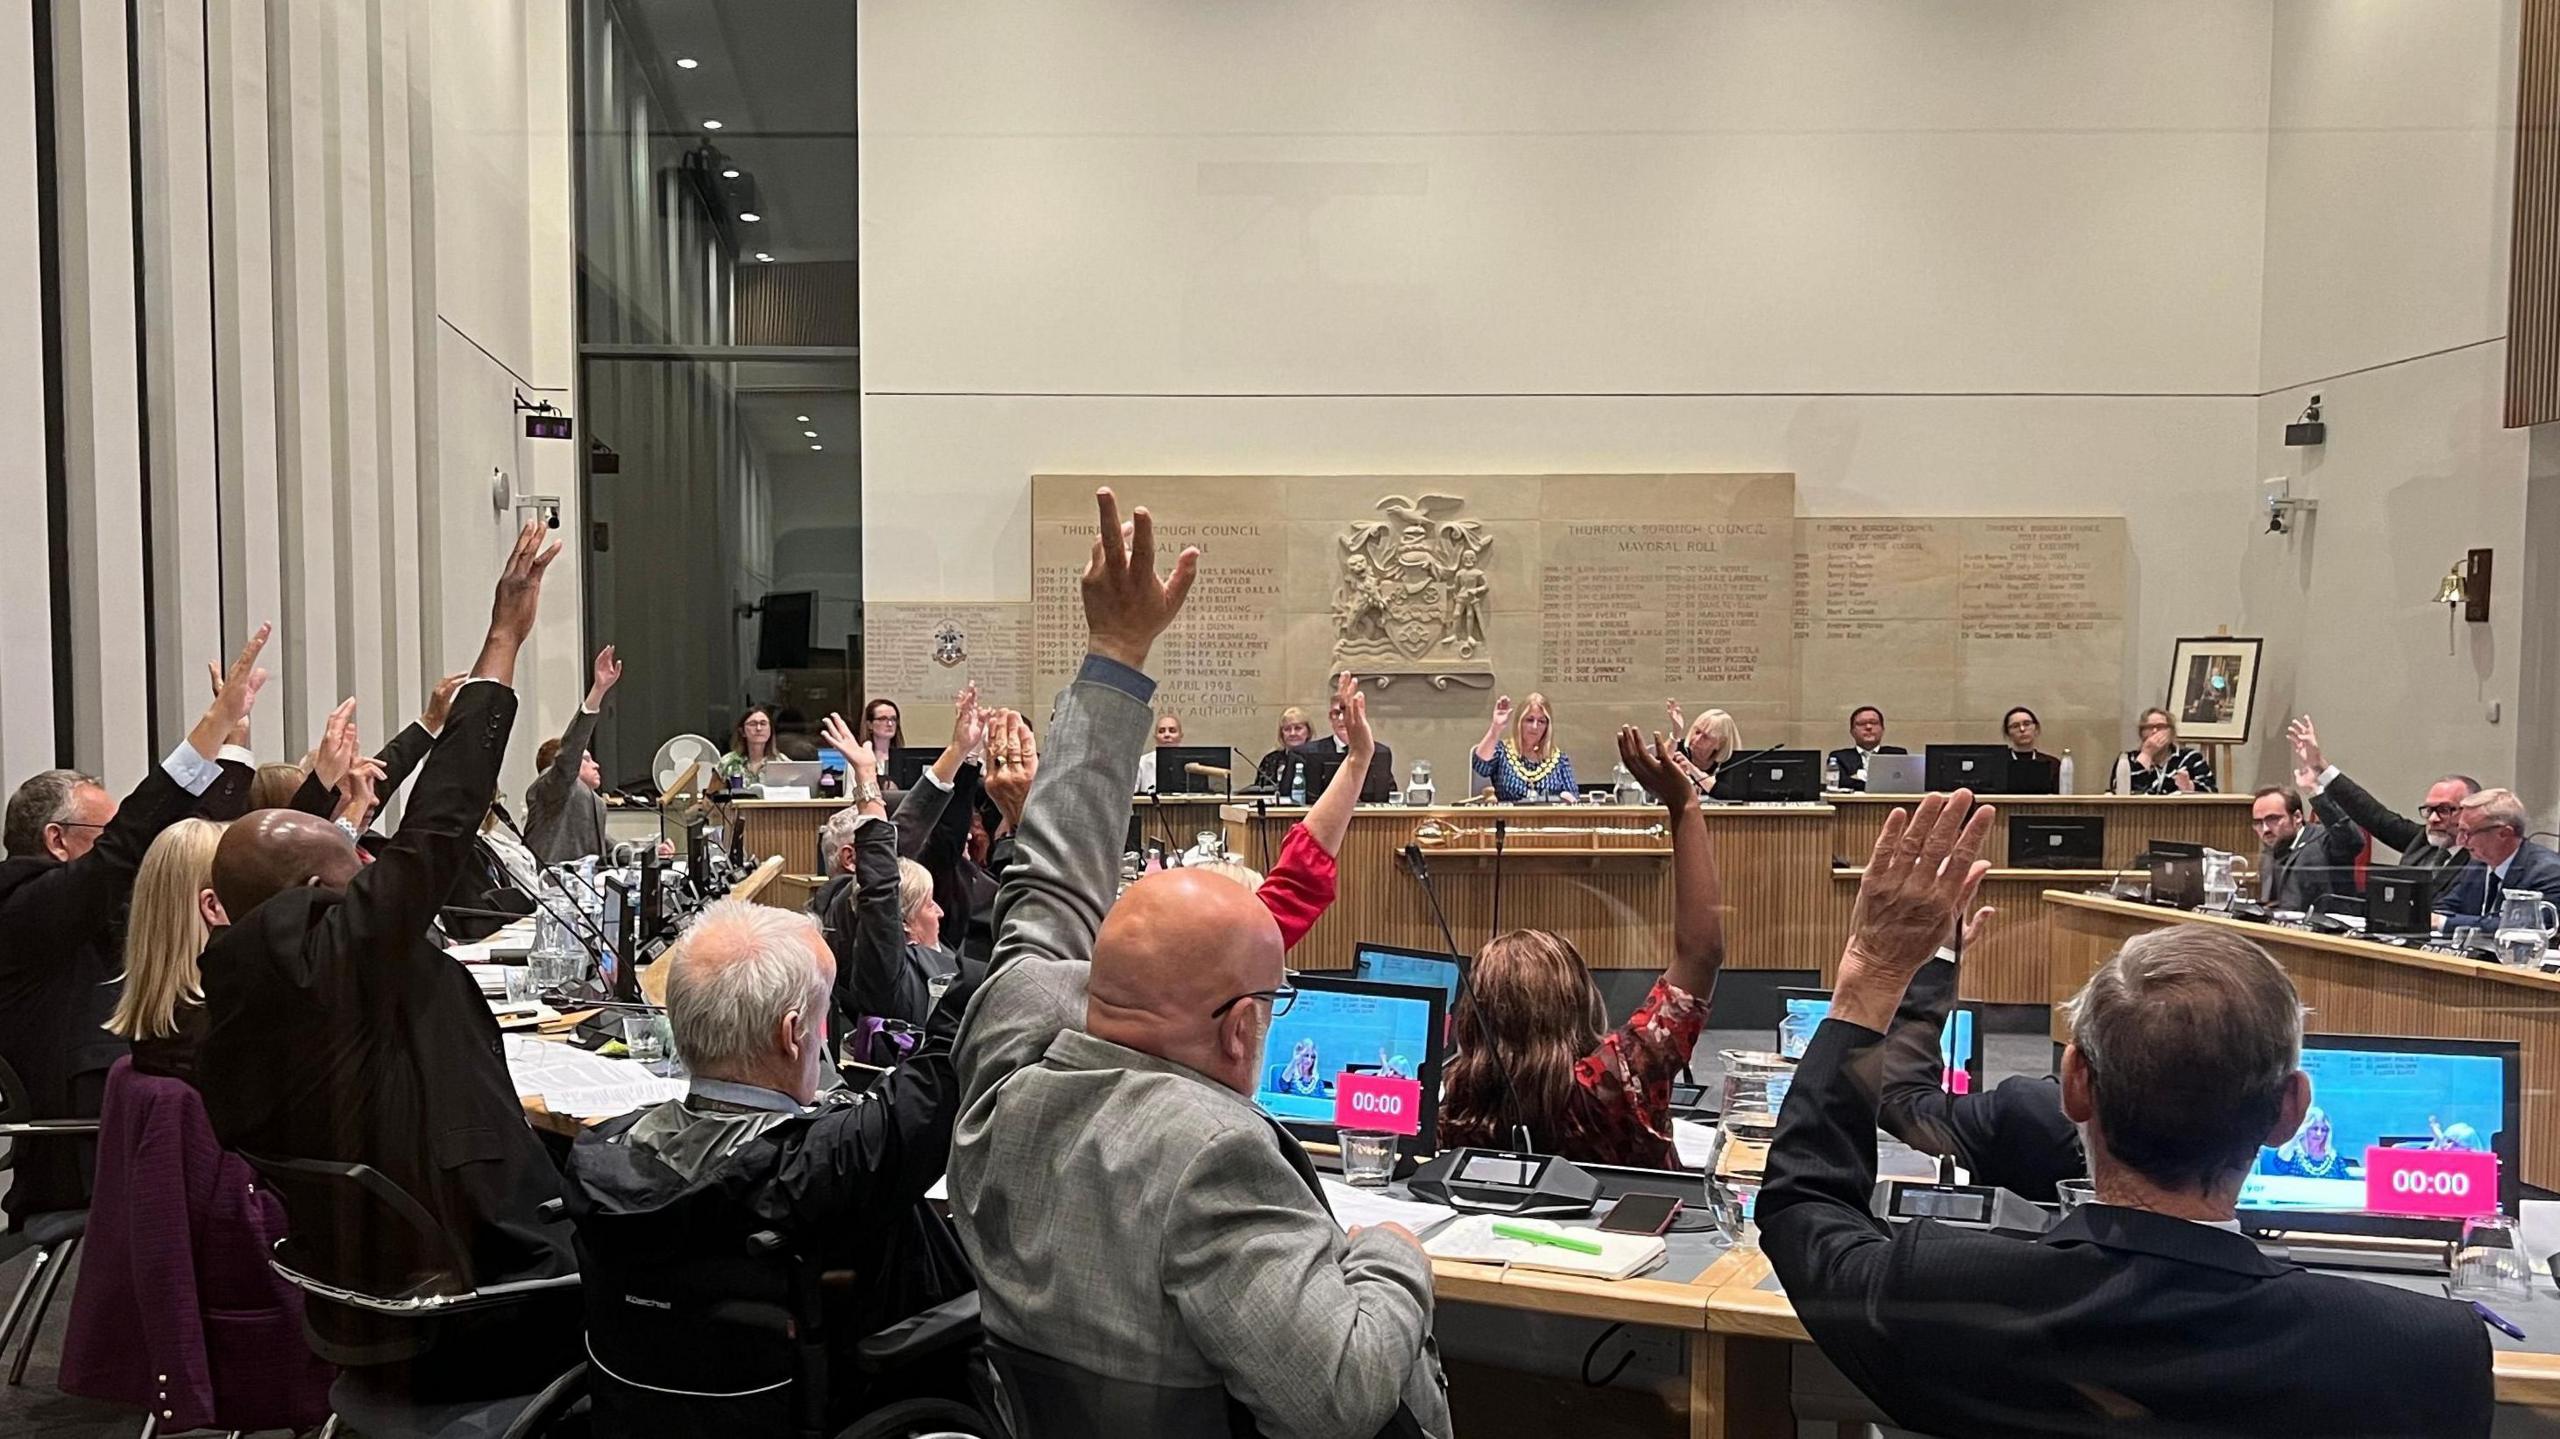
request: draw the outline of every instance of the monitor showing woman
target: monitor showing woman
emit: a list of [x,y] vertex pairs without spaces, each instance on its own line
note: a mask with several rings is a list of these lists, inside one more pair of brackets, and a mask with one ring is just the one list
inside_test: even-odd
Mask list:
[[1516,730],[1506,738],[1504,731],[1513,724],[1513,701],[1506,694],[1497,699],[1487,731],[1472,753],[1471,769],[1478,780],[1487,782],[1497,800],[1509,803],[1578,799],[1571,761],[1554,742],[1552,715],[1545,696],[1533,691],[1519,709]]

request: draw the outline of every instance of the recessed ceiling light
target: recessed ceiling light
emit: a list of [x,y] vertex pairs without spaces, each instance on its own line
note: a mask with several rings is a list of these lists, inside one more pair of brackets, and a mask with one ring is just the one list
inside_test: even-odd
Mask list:
[[707,119],[701,122],[701,127],[706,130],[711,130],[715,131],[723,128],[723,122],[717,119]]
[[803,423],[810,423],[810,417],[804,414],[795,416],[796,422]]
[[700,62],[696,59],[691,57],[679,57],[674,62],[679,68],[689,70],[698,68]]
[[804,437],[813,439],[817,438],[818,432],[814,430],[804,430]]
[[735,179],[740,178],[741,172],[735,168],[726,168],[721,173],[723,178],[730,179]]
[[768,252],[756,252],[754,258],[760,262],[771,262],[773,258]]
[[813,451],[820,451],[824,448],[822,444],[812,443],[808,448]]
[[739,218],[743,222],[751,223],[760,222],[761,216],[758,212],[746,211],[740,213]]

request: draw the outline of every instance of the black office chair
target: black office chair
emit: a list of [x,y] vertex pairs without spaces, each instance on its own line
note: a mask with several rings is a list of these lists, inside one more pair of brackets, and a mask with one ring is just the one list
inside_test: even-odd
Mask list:
[[[30,1266],[0,1324],[0,1352],[5,1354],[23,1319],[26,1327],[6,1374],[8,1385],[20,1386],[39,1332],[64,1273],[76,1255],[86,1230],[86,1209],[41,1212],[27,1215],[18,1227],[0,1234],[0,1264],[32,1249]],[[101,1130],[98,1119],[37,1119],[23,1082],[6,1060],[0,1060],[0,1137],[10,1140],[10,1155],[0,1159],[0,1168],[12,1167],[20,1147],[30,1143],[63,1143],[95,1138]]]
[[1249,1412],[1220,1386],[1173,1388],[1104,1376],[989,1336],[984,1344],[997,1376],[1003,1417],[1015,1439],[1119,1439],[1133,1435],[1229,1436],[1233,1439],[1258,1439],[1260,1432]]
[[305,1294],[305,1335],[315,1353],[344,1370],[330,1394],[334,1410],[369,1439],[491,1432],[521,1416],[537,1395],[523,1394],[457,1401],[425,1401],[375,1382],[380,1367],[417,1358],[433,1348],[447,1323],[576,1289],[577,1274],[475,1285],[469,1263],[453,1239],[416,1199],[383,1173],[363,1163],[282,1159],[243,1153],[242,1157],[283,1201],[291,1233],[277,1244],[271,1268]]

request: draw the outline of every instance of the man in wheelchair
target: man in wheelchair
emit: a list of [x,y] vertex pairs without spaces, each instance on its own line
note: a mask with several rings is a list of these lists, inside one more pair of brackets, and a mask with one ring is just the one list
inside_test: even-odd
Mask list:
[[[564,1178],[564,1201],[576,1229],[597,1433],[638,1434],[836,1433],[856,1416],[944,1401],[952,1428],[969,1422],[975,1314],[934,1309],[973,1290],[966,1259],[924,1195],[943,1173],[958,1096],[951,1045],[975,982],[957,982],[932,1012],[922,1046],[866,1093],[820,1093],[834,962],[819,926],[807,916],[738,900],[711,905],[671,951],[667,1003],[677,1046],[693,1075],[688,1095],[593,1128],[578,1138]],[[888,1364],[871,1336],[914,1320]]]

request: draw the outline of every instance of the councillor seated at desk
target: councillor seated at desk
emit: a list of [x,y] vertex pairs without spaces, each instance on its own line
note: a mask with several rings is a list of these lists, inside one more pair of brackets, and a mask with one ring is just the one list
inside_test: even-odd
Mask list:
[[1878,755],[1901,756],[1909,753],[1905,747],[1885,744],[1886,720],[1881,708],[1873,705],[1862,705],[1851,712],[1847,723],[1853,745],[1832,751],[1827,758],[1836,788],[1844,792],[1864,792],[1867,786],[1866,771],[1868,760]]
[[1439,1147],[1515,1148],[1515,1134],[1525,1128],[1530,1148],[1581,1162],[1678,1169],[1672,1134],[1670,1082],[1687,1065],[1707,1020],[1725,952],[1720,879],[1696,789],[1672,759],[1673,742],[1657,732],[1649,747],[1632,727],[1620,730],[1619,752],[1629,771],[1669,813],[1675,888],[1672,952],[1667,967],[1624,1025],[1608,1027],[1601,993],[1572,943],[1547,931],[1515,930],[1491,940],[1473,960],[1467,997],[1456,1012],[1439,1125]]
[[[1957,984],[1957,966],[1946,950],[1916,972],[1894,1013],[1883,1044],[1882,1080],[1877,1121],[1882,1130],[1920,1153],[1955,1159],[1977,1183],[2005,1188],[2033,1201],[2052,1202],[2060,1180],[2084,1177],[2088,1171],[2080,1134],[2063,1111],[2059,1081],[2053,1076],[2014,1075],[1986,1090],[1952,1094],[1947,1088],[1943,1033]],[[1985,906],[1966,922],[1963,947],[1971,949],[1994,912]]]
[[2479,781],[2465,774],[2446,775],[2430,784],[2414,819],[2391,810],[2329,762],[2322,750],[2311,718],[2306,715],[2286,727],[2298,772],[2307,771],[2313,776],[2312,801],[2316,813],[2328,825],[2352,824],[2398,852],[2402,866],[2456,872],[2468,861],[2454,827],[2462,803],[2483,789]]
[[[1356,691],[1356,679],[1346,671],[1334,675],[1335,692],[1328,704],[1329,736],[1301,744],[1299,753],[1337,759],[1348,769],[1353,754],[1365,750],[1368,756],[1355,796],[1362,803],[1392,802],[1396,785],[1395,759],[1391,746],[1375,739],[1366,721],[1363,697],[1356,743],[1350,698]],[[1338,840],[1331,848],[1338,850]]]
[[2213,794],[2218,790],[2213,768],[2200,750],[2179,743],[2173,719],[2167,710],[2156,707],[2144,710],[2137,719],[2137,747],[2118,756],[2111,774],[2109,793],[2119,795]]
[[[1156,717],[1152,731],[1151,746],[1139,757],[1137,773],[1138,790],[1147,794],[1161,791],[1157,772],[1158,749],[1167,746],[1178,746],[1184,742],[1184,728],[1180,715],[1167,709]],[[1176,789],[1180,788],[1178,775]]]
[[2036,761],[2052,763],[2059,761],[2040,750],[2041,720],[2029,706],[2012,706],[2003,716],[2002,728],[2012,761]]
[[1285,788],[1290,774],[1293,752],[1308,744],[1312,736],[1312,726],[1304,709],[1291,705],[1282,711],[1276,733],[1277,747],[1263,755],[1255,768],[1254,788],[1278,794]]
[[2261,787],[2253,796],[2251,824],[2263,847],[2259,858],[2257,899],[2275,911],[2305,913],[2331,894],[2356,894],[2360,884],[2354,867],[2366,848],[2367,836],[2355,826],[2307,822],[2304,795],[2313,792],[2317,777],[2305,769],[2296,771],[2298,791],[2276,786]]
[[907,742],[903,733],[902,711],[895,701],[884,697],[875,697],[866,702],[862,711],[862,736],[871,746],[880,763],[885,764],[894,749],[905,746]]
[[1719,770],[1741,752],[1742,741],[1737,720],[1721,707],[1703,710],[1694,722],[1686,720],[1677,699],[1666,699],[1666,709],[1673,732],[1681,737],[1673,752],[1673,760],[1692,781],[1699,795],[1712,794]]
[[537,751],[537,777],[526,790],[525,844],[545,867],[603,855],[607,846],[606,809],[601,796],[601,770],[592,753],[592,740],[604,705],[624,670],[613,645],[607,644],[593,659],[591,685],[562,736],[545,740]]
[[2464,800],[2456,818],[2456,835],[2470,860],[2436,904],[2448,930],[2472,927],[2487,931],[2497,924],[2504,897],[2510,891],[2535,891],[2549,901],[2560,902],[2560,853],[2528,840],[2529,818],[2522,800],[2510,790],[2494,787]]
[[1877,1047],[1910,979],[1932,956],[1990,866],[1978,856],[1995,818],[1962,790],[1890,815],[1863,874],[1829,1012],[1798,1066],[1779,1117],[1756,1210],[1763,1246],[1796,1314],[1815,1343],[1896,1426],[1930,1434],[1980,1436],[2163,1434],[2488,1434],[2492,1418],[2491,1347],[2471,1306],[2358,1278],[2309,1272],[2266,1255],[2238,1227],[2235,1202],[2261,1147],[2293,1138],[2313,1098],[2299,1059],[2304,1011],[2293,983],[2263,949],[2227,929],[2187,924],[2138,935],[2101,966],[2068,1009],[2073,1038],[2062,1059],[2062,1103],[2085,1139],[2096,1196],[2036,1240],[1924,1221],[1888,1225],[1869,1210],[1877,1174]]
[[717,763],[724,788],[734,791],[761,785],[761,778],[767,763],[781,756],[774,743],[774,716],[769,706],[754,705],[742,714],[733,729],[733,746]]
[[1512,803],[1557,801],[1574,803],[1579,797],[1571,761],[1554,742],[1552,714],[1544,695],[1533,691],[1519,708],[1516,729],[1513,725],[1514,704],[1507,694],[1497,698],[1488,728],[1471,753],[1471,770],[1476,779],[1484,781],[1497,801]]

